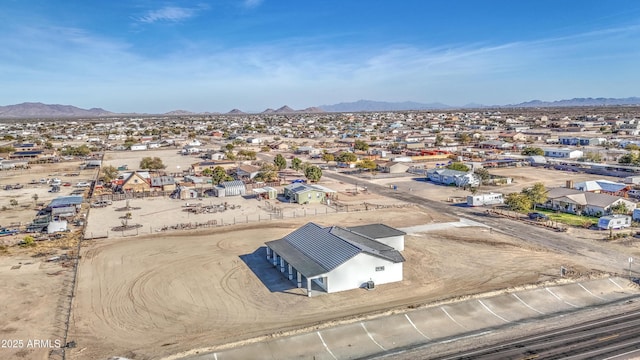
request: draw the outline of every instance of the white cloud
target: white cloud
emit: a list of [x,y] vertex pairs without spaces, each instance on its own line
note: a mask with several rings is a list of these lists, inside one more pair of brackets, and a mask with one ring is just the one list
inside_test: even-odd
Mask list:
[[168,6],[160,9],[154,10],[149,11],[143,16],[138,19],[140,22],[147,23],[153,23],[161,21],[178,22],[192,17],[196,15],[196,9],[188,8]]
[[243,2],[243,6],[247,8],[254,8],[260,5],[264,1],[262,0],[244,0]]

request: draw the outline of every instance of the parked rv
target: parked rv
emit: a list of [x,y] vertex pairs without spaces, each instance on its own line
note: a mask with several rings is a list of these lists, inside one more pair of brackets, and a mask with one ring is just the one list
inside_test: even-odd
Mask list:
[[609,215],[600,217],[598,221],[598,229],[621,229],[626,228],[631,226],[631,216],[625,215],[615,214],[617,215]]

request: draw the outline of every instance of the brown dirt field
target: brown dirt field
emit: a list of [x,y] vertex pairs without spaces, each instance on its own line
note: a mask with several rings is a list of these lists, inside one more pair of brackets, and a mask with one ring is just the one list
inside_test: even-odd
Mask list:
[[58,262],[45,262],[46,257],[32,258],[33,251],[12,249],[10,257],[6,256],[0,257],[0,286],[3,290],[0,294],[0,317],[2,321],[0,325],[0,338],[4,340],[21,340],[23,345],[16,348],[0,348],[0,359],[49,359],[49,353],[51,349],[29,347],[29,342],[37,339],[64,342],[64,324],[66,318],[69,284],[71,280],[71,271]]
[[[254,254],[267,241],[280,238],[310,219],[277,220],[266,224],[250,224],[204,231],[99,241],[83,250],[69,340],[76,340],[79,347],[70,353],[72,359],[92,359],[118,355],[133,358],[157,358],[201,347],[213,346],[317,326],[329,322],[378,313],[394,308],[404,308],[441,300],[553,279],[560,265],[568,262],[552,253],[537,250],[495,232],[488,238],[488,230],[476,228],[458,228],[453,231],[447,230],[406,237],[405,281],[380,286],[374,291],[355,290],[308,298],[275,270],[267,270],[267,277],[288,289],[272,292],[249,267],[253,262],[263,266],[267,261]],[[381,222],[398,227],[429,223],[435,219],[430,213],[418,208],[399,209],[328,215],[312,219],[318,223],[348,225]]]

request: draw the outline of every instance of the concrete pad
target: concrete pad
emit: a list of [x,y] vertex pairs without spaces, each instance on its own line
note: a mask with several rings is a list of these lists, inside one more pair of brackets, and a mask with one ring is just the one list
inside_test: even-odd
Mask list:
[[461,336],[469,332],[507,324],[521,320],[573,310],[638,295],[637,290],[629,286],[629,281],[622,278],[609,278],[498,295],[489,298],[471,299],[462,302],[415,310],[410,312],[336,327],[294,336],[249,345],[221,352],[199,355],[191,358],[201,360],[230,360],[251,358],[270,359],[283,359],[310,358],[326,360],[349,359],[366,357],[388,350]]
[[312,356],[315,359],[321,360],[319,359],[333,360],[335,359],[331,353],[324,346],[321,339],[316,332],[315,332],[274,340],[269,342],[269,348],[274,359],[297,358],[308,358]]
[[197,356],[198,360],[202,359],[229,360],[239,360],[260,358],[261,359],[276,359],[271,355],[267,341],[262,343],[256,343],[236,348],[222,352],[211,354],[202,355],[203,357]]
[[553,292],[555,294],[560,297],[564,301],[574,305],[577,307],[584,307],[603,303],[608,301],[605,298],[598,295],[593,294],[588,291],[580,284],[575,283],[557,287],[550,288]]
[[416,328],[408,318],[403,315],[395,315],[363,322],[370,335],[382,346],[388,349],[423,343],[430,340]]
[[359,321],[358,323],[351,324],[323,330],[319,331],[327,346],[337,359],[351,359],[358,358],[378,353],[386,350],[369,337],[369,336]]
[[608,278],[606,279],[602,279],[591,281],[581,282],[581,284],[593,294],[609,300],[615,300],[627,297],[635,294],[631,289],[626,286],[629,284],[628,280],[619,278]]
[[406,313],[407,315],[417,328],[426,336],[432,339],[444,338],[458,334],[469,330],[457,323],[451,318],[439,307],[433,307],[431,308],[422,309]]
[[506,294],[484,299],[481,299],[482,303],[490,309],[496,314],[510,322],[512,322],[541,315],[540,313],[528,307],[516,298],[510,294]]
[[483,328],[504,325],[506,322],[490,312],[490,311],[477,300],[473,300],[440,306],[441,308],[447,311],[451,316],[454,319],[463,326],[470,331],[478,330]]
[[544,288],[538,288],[540,289],[529,290],[513,294],[532,309],[534,309],[544,314],[550,314],[562,311],[577,309],[576,308],[562,301]]

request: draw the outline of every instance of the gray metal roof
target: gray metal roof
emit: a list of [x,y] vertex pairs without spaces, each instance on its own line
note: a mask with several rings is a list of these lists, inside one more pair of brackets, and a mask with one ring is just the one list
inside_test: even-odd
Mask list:
[[323,227],[310,222],[279,240],[269,242],[265,244],[281,256],[301,273],[307,277],[311,277],[331,271],[355,256],[362,252],[394,262],[403,262],[404,258],[398,251],[387,245],[339,227]]
[[83,196],[62,196],[53,199],[48,206],[49,208],[64,207],[75,205],[82,204],[83,200]]
[[231,181],[225,181],[220,183],[220,187],[221,186],[225,188],[245,188],[245,183],[240,180],[233,180]]
[[282,257],[295,268],[295,269],[306,277],[311,277],[326,273],[326,269],[311,259],[303,253],[290,245],[285,239],[278,240],[267,242],[266,245]]
[[283,238],[294,247],[322,266],[327,272],[342,264],[359,253],[361,250],[352,244],[330,233],[330,228],[324,228],[314,223],[308,223]]
[[402,262],[405,260],[400,253],[392,247],[381,242],[368,238],[344,228],[338,227],[332,227],[330,232],[353,244],[364,252],[368,254],[394,262]]
[[383,224],[377,223],[379,224],[372,224],[350,227],[347,228],[348,230],[372,239],[377,239],[390,237],[395,236],[399,236],[406,235],[406,233],[392,227]]

